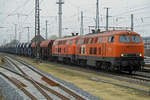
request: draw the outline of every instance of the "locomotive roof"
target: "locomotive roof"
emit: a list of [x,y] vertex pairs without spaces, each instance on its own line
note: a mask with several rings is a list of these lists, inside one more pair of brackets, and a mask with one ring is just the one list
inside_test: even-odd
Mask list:
[[128,34],[126,33],[132,34],[136,34],[138,33],[128,30],[112,30],[110,31],[105,31],[101,33],[105,34],[106,33],[115,35],[116,34]]
[[92,33],[85,35],[81,36],[83,37],[87,37],[100,36],[106,36],[115,35],[128,34],[137,34],[138,36],[138,33],[132,31],[126,30],[110,30],[112,31],[107,31],[96,33]]
[[83,38],[88,37],[101,36],[106,36],[115,35],[119,35],[123,34],[121,35],[125,34],[123,35],[128,34],[133,34],[140,35],[138,33],[128,30],[111,30],[109,31],[105,31],[97,33],[92,33],[84,35],[79,35],[65,38],[56,39],[56,41],[64,40],[73,39],[78,37]]
[[56,39],[55,41],[59,41],[64,40],[73,39],[79,37],[79,35],[77,35],[75,36],[69,37]]

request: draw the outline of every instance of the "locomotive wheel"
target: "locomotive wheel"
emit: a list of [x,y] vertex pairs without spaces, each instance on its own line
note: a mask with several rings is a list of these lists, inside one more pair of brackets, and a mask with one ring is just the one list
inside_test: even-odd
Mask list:
[[108,63],[104,63],[106,64],[105,67],[106,65],[105,69],[106,71],[110,71],[110,64]]
[[84,60],[79,60],[79,64],[81,67],[85,67],[86,65],[86,61]]
[[66,64],[66,58],[63,58],[63,64]]
[[96,68],[101,70],[102,62],[96,62]]
[[67,60],[67,64],[70,65],[71,65],[71,59],[69,57]]
[[101,69],[107,71],[111,71],[113,68],[114,67],[110,65],[112,64],[108,62],[103,62],[101,65]]

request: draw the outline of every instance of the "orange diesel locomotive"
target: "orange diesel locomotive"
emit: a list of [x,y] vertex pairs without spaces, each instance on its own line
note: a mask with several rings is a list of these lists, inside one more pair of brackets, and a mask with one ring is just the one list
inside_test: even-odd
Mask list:
[[52,48],[53,48],[52,53],[59,61],[62,61],[66,63],[74,63],[82,65],[88,65],[99,68],[99,69],[112,70],[125,71],[129,71],[129,73],[132,73],[132,71],[136,71],[141,69],[141,68],[144,64],[144,46],[143,41],[140,35],[134,32],[130,31],[122,31],[117,30],[119,31],[107,31],[93,34],[89,34],[81,36],[74,36],[69,38],[59,39],[55,40],[55,41]]
[[52,55],[54,58],[55,59],[60,60],[58,61],[63,61],[65,63],[74,63],[76,61],[75,56],[75,51],[76,53],[75,49],[76,51],[75,47],[76,49],[76,44],[79,37],[80,36],[72,36],[74,37],[69,37],[60,39],[56,39],[53,44],[52,49]]

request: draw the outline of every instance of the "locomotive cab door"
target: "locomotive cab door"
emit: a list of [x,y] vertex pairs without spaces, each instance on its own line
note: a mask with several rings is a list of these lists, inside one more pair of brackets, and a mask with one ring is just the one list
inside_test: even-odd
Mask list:
[[112,57],[113,55],[113,49],[115,37],[113,36],[109,36],[108,38],[107,47],[107,51],[106,49],[107,53],[107,56]]
[[106,55],[106,43],[102,43],[102,50],[101,48],[102,52],[102,57],[105,57]]
[[106,37],[102,36],[101,39],[102,46],[101,49],[101,54],[102,52],[101,56],[104,57],[106,56]]

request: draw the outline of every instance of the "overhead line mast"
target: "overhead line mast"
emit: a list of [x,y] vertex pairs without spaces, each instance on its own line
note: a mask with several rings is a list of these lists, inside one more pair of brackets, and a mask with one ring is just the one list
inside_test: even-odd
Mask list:
[[131,31],[134,31],[134,16],[135,15],[131,14]]
[[58,13],[59,15],[59,24],[58,22],[59,26],[59,38],[63,37],[62,36],[62,4],[63,4],[65,3],[61,0],[60,0],[55,3],[59,5],[59,9],[58,7],[59,11]]
[[83,11],[81,11],[81,24],[80,31],[80,35],[83,35],[84,33],[84,28],[83,23],[83,19],[84,15],[83,17]]
[[15,35],[14,40],[17,40],[17,24],[15,24]]
[[28,34],[27,36],[28,40],[28,44],[30,41],[30,28],[32,28],[28,26],[23,28],[27,28]]
[[35,37],[36,51],[36,55],[37,61],[40,57],[40,41],[41,43],[39,36],[40,38],[40,13],[39,0],[35,0]]
[[47,41],[48,37],[48,20],[45,21],[46,27],[45,38]]
[[99,0],[97,0],[96,7],[96,32],[99,28]]
[[109,13],[109,9],[111,9],[107,7],[106,9],[105,7],[106,11],[106,31],[110,30],[109,29],[109,16],[110,18]]

